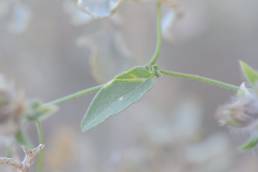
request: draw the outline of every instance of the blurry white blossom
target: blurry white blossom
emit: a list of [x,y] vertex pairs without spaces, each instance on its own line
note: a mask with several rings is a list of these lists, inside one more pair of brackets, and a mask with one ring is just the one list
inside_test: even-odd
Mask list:
[[175,0],[163,0],[161,1],[164,7],[162,21],[161,25],[162,29],[162,34],[165,40],[172,42],[173,40],[173,34],[174,26],[177,20],[178,19],[180,18],[182,13],[179,5],[177,1]]
[[117,8],[118,8],[122,1],[123,0],[77,0],[77,3],[80,8],[81,9],[86,13],[93,18],[101,18],[109,16],[113,13],[114,13]]
[[90,15],[79,9],[77,5],[73,2],[69,0],[68,0],[66,1],[65,1],[63,5],[64,5],[64,11],[68,13],[70,18],[71,18],[71,23],[77,26],[85,24],[87,24],[92,21],[92,17]]
[[7,30],[7,31],[18,34],[24,32],[27,28],[29,24],[31,17],[31,12],[29,7],[24,3],[20,1],[14,0],[9,0],[7,1],[0,1],[0,21],[1,25],[5,26]]
[[112,18],[113,15],[122,2],[123,0],[75,0],[68,0],[64,1],[64,9],[69,15],[73,24],[77,26],[80,25],[87,24],[97,19],[101,19],[107,17]]
[[168,10],[170,11],[167,11],[165,15],[163,16],[162,21],[162,31],[163,37],[167,40],[171,41],[173,40],[173,36],[172,32],[173,28],[176,18],[176,12],[172,10]]

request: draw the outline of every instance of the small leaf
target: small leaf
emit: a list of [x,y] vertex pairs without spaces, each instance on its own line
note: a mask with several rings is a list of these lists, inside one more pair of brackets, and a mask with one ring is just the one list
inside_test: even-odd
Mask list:
[[32,146],[32,145],[26,135],[20,130],[18,131],[17,131],[15,136],[16,140],[17,143],[28,148],[31,148]]
[[243,145],[242,144],[240,148],[245,151],[247,151],[253,149],[257,146],[258,142],[258,136],[256,137],[255,137],[249,140],[245,143]]
[[31,121],[42,121],[54,113],[58,110],[58,107],[54,105],[43,104],[42,102],[38,101],[35,101],[31,102],[28,112],[26,114],[27,119]]
[[240,61],[240,65],[243,73],[245,77],[252,86],[256,86],[256,85],[258,81],[258,72],[255,70],[250,66],[246,63],[242,61]]
[[132,104],[139,100],[147,91],[151,89],[153,83],[152,79],[154,76],[150,71],[143,67],[135,67],[121,74],[116,77],[110,82],[105,85],[96,95],[90,104],[88,110],[81,123],[81,127],[82,131],[85,131],[92,128],[101,123],[109,117],[120,112],[125,109]]

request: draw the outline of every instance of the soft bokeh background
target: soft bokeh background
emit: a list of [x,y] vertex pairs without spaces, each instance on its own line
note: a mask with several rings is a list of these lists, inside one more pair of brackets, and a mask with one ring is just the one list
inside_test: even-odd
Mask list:
[[[120,114],[108,120],[98,127],[86,133],[81,133],[79,124],[92,96],[85,97],[69,103],[64,104],[58,113],[44,123],[47,137],[47,171],[60,172],[76,171],[81,172],[148,172],[254,172],[258,170],[257,157],[250,153],[244,153],[238,150],[238,145],[244,141],[241,135],[231,135],[226,128],[220,127],[215,118],[215,114],[218,107],[226,102],[232,94],[226,91],[199,83],[175,78],[160,78],[156,83],[153,89],[139,102]],[[144,64],[152,54],[155,44],[155,5],[153,1],[140,1],[126,0],[118,9],[114,17],[89,22],[87,17],[67,0],[0,0],[0,72],[13,79],[19,87],[25,90],[28,97],[49,101],[77,90],[96,85],[100,82],[108,81],[117,73],[134,65]],[[177,2],[181,17],[175,20],[165,38],[159,63],[164,68],[204,75],[238,85],[243,79],[238,66],[238,60],[242,59],[258,69],[258,28],[257,11],[258,1],[254,0],[244,1],[240,0],[215,1],[211,0],[182,0]],[[28,131],[37,143],[34,126],[28,126]]]

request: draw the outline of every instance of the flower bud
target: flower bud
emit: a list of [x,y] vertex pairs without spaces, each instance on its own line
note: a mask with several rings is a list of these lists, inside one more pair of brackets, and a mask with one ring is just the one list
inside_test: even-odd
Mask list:
[[8,82],[1,74],[0,77],[0,135],[12,135],[19,129],[20,121],[22,115],[25,109],[25,100],[24,96],[21,92],[17,91],[13,83],[12,82]]
[[257,121],[258,121],[258,98],[255,92],[247,89],[244,85],[242,85],[239,90],[239,94],[233,98],[232,102],[226,105],[219,109],[218,117],[219,119],[219,123],[223,125],[226,125],[232,127],[242,128],[250,126]]

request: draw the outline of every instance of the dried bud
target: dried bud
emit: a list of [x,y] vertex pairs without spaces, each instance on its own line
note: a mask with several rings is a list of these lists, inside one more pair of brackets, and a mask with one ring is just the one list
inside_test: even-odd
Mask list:
[[21,92],[17,91],[13,83],[12,82],[8,82],[1,74],[0,77],[0,135],[12,135],[16,132],[19,127],[20,119],[25,109],[25,100],[24,96]]
[[258,122],[258,98],[255,92],[254,91],[250,91],[246,88],[244,84],[241,85],[239,93],[236,97],[234,97],[232,102],[220,108],[218,115],[220,124],[225,125],[232,127],[243,128],[250,126],[253,124]]
[[[238,95],[233,98],[232,102],[220,108],[218,113],[219,123],[226,126],[231,127],[229,128],[235,130],[238,132],[244,133],[248,136],[251,141],[247,144],[248,148],[251,143],[253,146],[250,148],[254,148],[258,142],[256,138],[257,138],[258,134],[257,130],[258,128],[258,100],[257,89],[247,89],[244,84],[242,84],[239,91]],[[253,138],[257,141],[255,144],[254,143]]]

